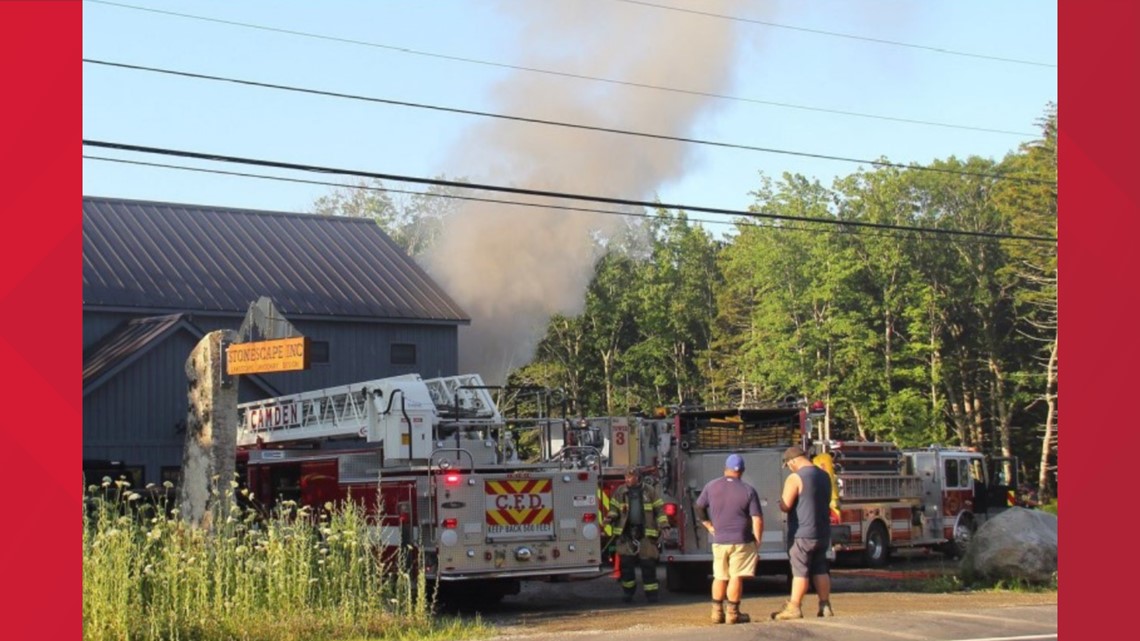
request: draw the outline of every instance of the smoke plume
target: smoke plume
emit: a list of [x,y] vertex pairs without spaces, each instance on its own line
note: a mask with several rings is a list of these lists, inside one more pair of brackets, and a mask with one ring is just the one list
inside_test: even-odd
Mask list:
[[[598,252],[598,242],[624,224],[620,216],[470,202],[448,220],[442,237],[425,259],[434,277],[472,317],[472,326],[460,330],[459,371],[481,373],[488,384],[501,384],[511,369],[528,363],[552,313],[579,314]],[[514,65],[707,93],[727,93],[731,79],[731,64],[737,45],[736,22],[633,4],[566,1],[509,3],[510,16],[523,22]],[[652,200],[658,187],[681,177],[691,161],[692,145],[493,119],[470,131],[454,153],[455,167],[472,181],[562,192]],[[718,106],[718,101],[708,97],[518,70],[495,87],[493,111],[507,114],[666,135],[691,135],[696,120]],[[700,4],[700,10],[726,14],[743,11],[731,1]],[[568,203],[577,206],[618,209],[603,205]]]

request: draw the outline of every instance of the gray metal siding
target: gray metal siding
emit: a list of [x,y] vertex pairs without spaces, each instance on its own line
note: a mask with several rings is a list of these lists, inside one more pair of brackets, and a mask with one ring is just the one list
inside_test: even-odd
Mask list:
[[187,383],[184,367],[187,358],[196,343],[188,334],[178,333],[151,350],[85,399],[83,405],[83,458],[88,459],[106,459],[121,460],[129,465],[145,465],[145,482],[159,482],[161,466],[180,466],[185,434],[178,427],[184,423],[187,412]]
[[83,347],[85,351],[90,347],[119,326],[122,322],[141,316],[137,314],[113,313],[93,313],[85,310],[83,314]]
[[[329,342],[329,363],[313,364],[308,371],[265,375],[265,379],[284,394],[409,373],[418,373],[426,377],[449,376],[458,374],[458,332],[456,326],[383,323],[301,321],[292,323],[304,335],[313,340]],[[391,365],[389,348],[393,342],[416,344],[417,361],[415,365]],[[206,332],[222,329],[236,329],[237,324],[227,319],[194,315],[194,322]]]

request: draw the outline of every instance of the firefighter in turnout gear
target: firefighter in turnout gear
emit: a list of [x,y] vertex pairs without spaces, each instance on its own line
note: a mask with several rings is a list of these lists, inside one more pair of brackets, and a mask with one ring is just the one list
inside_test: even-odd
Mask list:
[[636,567],[640,566],[643,586],[648,602],[657,602],[659,594],[657,567],[659,554],[658,541],[664,529],[668,528],[668,519],[664,512],[664,502],[655,488],[642,482],[642,471],[634,466],[626,471],[625,484],[616,488],[611,496],[607,522],[612,527],[620,569],[620,582],[624,592],[623,601],[630,604],[636,591]]

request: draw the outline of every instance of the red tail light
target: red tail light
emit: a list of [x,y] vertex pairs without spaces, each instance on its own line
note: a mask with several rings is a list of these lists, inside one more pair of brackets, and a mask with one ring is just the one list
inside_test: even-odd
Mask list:
[[597,514],[594,512],[587,512],[582,515],[582,523],[591,523],[595,522],[597,518]]
[[447,529],[455,529],[458,524],[457,518],[448,518],[443,520],[442,526]]
[[664,512],[666,516],[671,517],[675,517],[677,514],[678,508],[677,504],[673,503],[666,503],[664,506]]
[[445,486],[455,486],[459,485],[461,479],[459,473],[449,473],[444,476]]

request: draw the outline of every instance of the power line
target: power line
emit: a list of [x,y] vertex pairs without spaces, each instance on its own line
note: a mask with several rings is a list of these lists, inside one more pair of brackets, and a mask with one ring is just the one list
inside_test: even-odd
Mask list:
[[[394,193],[435,198],[525,207],[611,215],[626,217],[654,219],[655,215],[642,212],[611,210],[563,205],[518,201],[439,192],[418,191],[361,184],[348,184],[335,182],[214,169],[162,163],[150,162],[84,154],[82,158],[107,162],[220,175],[261,179],[293,183],[336,187],[356,190]],[[719,225],[733,225],[733,221],[724,221],[709,219],[689,218],[693,221]]]
[[1051,181],[990,172],[977,172],[856,158],[833,155],[723,142],[589,125],[434,105],[292,86],[138,65],[83,58],[84,63],[198,79],[315,95],[468,115],[567,128],[718,147],[835,161],[949,174],[1009,180],[1034,184],[1056,185]]
[[667,10],[711,17],[781,29],[894,46],[923,50],[937,53],[1039,67],[1056,68],[1056,64],[976,53],[892,40],[790,25],[755,19],[746,18],[659,4],[642,0],[616,0],[626,3]]
[[325,174],[332,174],[465,189],[616,205],[689,211],[772,220],[793,221],[851,227],[880,229],[1010,240],[1021,240],[1056,243],[1055,237],[1006,234],[989,232],[941,229],[859,221],[847,221],[820,219],[803,216],[779,215],[712,207],[652,202],[632,199],[560,192],[431,178],[258,159],[103,141],[83,139],[82,144],[87,146],[125,151],[274,168]]
[[[326,186],[364,191],[402,194],[442,199],[505,205],[511,206],[599,214],[653,220],[659,220],[659,216],[650,213],[634,211],[622,211],[554,204],[517,201],[440,192],[417,191],[361,184],[352,184],[224,170],[83,154],[84,159],[146,167],[177,170],[218,175],[259,179],[291,183]],[[724,225],[780,231],[803,231],[816,232],[818,228],[783,224],[778,225],[773,222],[756,222],[739,218],[728,221],[685,216],[688,221],[713,225]],[[910,237],[923,232],[917,231],[873,230],[840,230],[854,235],[893,238]],[[986,242],[988,238],[963,238],[962,242]],[[825,220],[808,219],[817,222],[829,223]]]
[[1035,133],[890,116],[745,97],[600,77],[438,53],[373,42],[222,19],[139,6],[105,0],[83,0],[86,2],[170,16],[283,34],[388,50],[406,54],[548,75],[592,81],[680,94],[763,105],[775,107],[886,121],[1025,137]]

